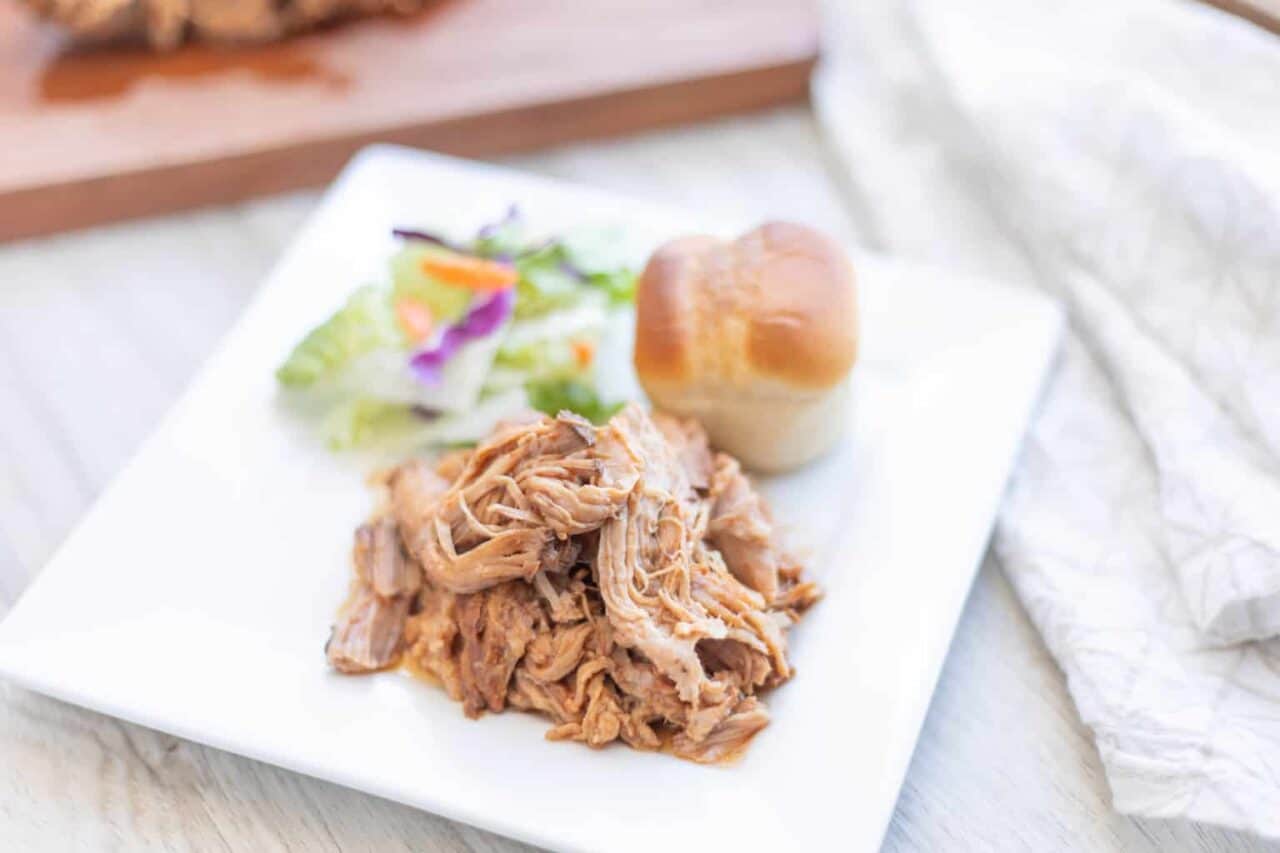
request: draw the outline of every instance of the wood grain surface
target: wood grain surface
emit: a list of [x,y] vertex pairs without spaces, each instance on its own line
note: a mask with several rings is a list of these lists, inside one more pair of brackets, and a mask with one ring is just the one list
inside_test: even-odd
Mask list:
[[356,22],[274,45],[237,49],[192,44],[165,56],[126,46],[79,50],[8,1],[0,9],[0,241],[324,183],[358,147],[376,140],[417,145],[455,154],[492,155],[573,140],[603,137],[801,99],[818,49],[818,16],[811,0],[549,0],[533,3],[510,0],[441,0],[419,16]]
[[[243,306],[316,200],[306,194],[0,247],[0,613],[12,602],[170,405]],[[516,851],[520,845],[428,814],[104,717],[0,683],[0,848],[27,851],[102,850],[411,850]],[[886,850],[1278,851],[1280,846],[1217,829],[1180,822],[1135,820],[1114,814],[1090,733],[1080,724],[1059,674],[992,557],[987,559],[968,602],[885,841]],[[514,165],[663,203],[697,208],[712,216],[791,218],[815,224],[840,238],[888,250],[861,214],[851,217],[824,164],[823,151],[807,109],[791,109],[604,144],[580,145],[507,161]]]

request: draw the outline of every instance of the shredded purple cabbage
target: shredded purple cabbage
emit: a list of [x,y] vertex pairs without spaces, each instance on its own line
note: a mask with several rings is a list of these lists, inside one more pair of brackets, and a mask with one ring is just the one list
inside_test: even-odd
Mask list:
[[563,260],[559,266],[562,271],[580,283],[586,281],[587,277],[585,273],[569,260]]
[[504,216],[500,220],[482,226],[477,233],[477,241],[491,237],[496,233],[498,229],[506,225],[519,220],[521,216],[518,205],[513,203],[509,207]]
[[456,246],[446,239],[434,233],[420,230],[403,228],[393,228],[392,234],[399,239],[426,242],[459,252],[466,253],[466,250]]
[[[474,254],[474,247],[455,243],[437,233],[418,229],[396,227],[392,229],[393,235],[399,239],[426,242],[463,254],[470,255]],[[522,219],[518,205],[511,204],[501,219],[485,224],[478,231],[474,240],[478,241],[492,237],[500,228]],[[496,259],[510,262],[510,256],[500,256]]]
[[421,350],[412,356],[409,366],[424,384],[437,385],[441,380],[444,366],[466,342],[494,334],[511,315],[515,301],[515,288],[509,287],[495,293],[489,298],[474,306],[462,320],[445,328],[439,340],[434,346]]

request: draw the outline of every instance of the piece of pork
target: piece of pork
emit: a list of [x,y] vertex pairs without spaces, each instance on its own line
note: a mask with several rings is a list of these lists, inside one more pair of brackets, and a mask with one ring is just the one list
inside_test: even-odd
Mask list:
[[497,584],[514,579],[529,580],[542,568],[544,551],[549,541],[549,533],[543,528],[515,527],[500,532],[462,553],[455,550],[444,521],[437,520],[422,529],[415,541],[416,555],[426,576],[434,585],[456,593],[475,593]]
[[717,553],[708,551],[701,540],[699,519],[703,503],[690,483],[685,468],[668,440],[640,410],[630,407],[612,421],[608,428],[644,462],[641,479],[622,515],[602,527],[595,569],[600,593],[619,645],[636,650],[674,682],[681,701],[695,706],[720,705],[732,694],[728,684],[708,677],[695,648],[700,640],[728,638],[732,629],[780,662],[778,678],[786,678],[784,651],[771,622],[756,615],[768,605],[764,598],[731,576]]
[[[698,536],[697,516],[702,505],[670,443],[640,409],[630,407],[611,421],[607,430],[643,460],[641,478],[622,514],[603,525],[594,569],[601,596],[618,645],[637,651],[673,682],[681,701],[694,707],[722,706],[736,694],[732,683],[708,677],[697,651],[698,641],[736,637],[768,655],[774,663],[771,678],[779,682],[790,675],[779,625],[764,613],[768,601],[732,576],[717,553],[709,551]],[[699,723],[685,732],[696,741],[707,727]]]
[[656,411],[651,417],[654,423],[671,446],[684,471],[690,485],[699,490],[705,490],[709,488],[713,471],[713,458],[705,431],[696,421],[680,418]]
[[698,650],[706,669],[720,679],[729,673],[741,690],[749,690],[765,686],[774,674],[774,663],[768,655],[742,642],[730,639],[720,640],[708,639],[699,643]]
[[580,714],[570,707],[573,692],[562,682],[547,682],[539,681],[522,668],[516,670],[512,683],[509,689],[507,700],[510,706],[518,709],[539,712],[549,717],[559,726],[575,721]]
[[578,704],[582,710],[576,719],[560,724],[546,733],[549,740],[576,740],[595,748],[600,748],[619,738],[622,734],[627,715],[616,692],[602,671],[595,673],[584,682],[583,698]]
[[555,623],[574,623],[587,618],[586,587],[579,577],[570,577],[562,573],[554,573],[550,575],[544,570],[536,574],[531,582],[536,592],[541,596],[547,607],[550,620]]
[[708,531],[709,543],[720,552],[730,571],[743,583],[762,594],[767,602],[775,599],[779,586],[779,558],[775,549],[772,523],[767,505],[742,472],[737,461],[726,454],[716,454],[710,488],[712,502]]
[[697,636],[677,636],[675,632],[676,621],[666,613],[663,599],[649,593],[641,552],[645,542],[652,537],[656,523],[646,497],[638,494],[620,518],[609,521],[602,530],[595,569],[601,597],[619,645],[637,650],[674,682],[681,700],[687,703],[698,703],[704,692],[712,688],[696,653]]
[[552,682],[561,680],[576,670],[584,655],[587,644],[595,629],[592,623],[584,621],[573,625],[558,625],[551,630],[538,634],[528,646],[523,667],[532,677],[541,682]]
[[457,622],[461,639],[460,676],[465,714],[474,717],[486,709],[493,712],[501,711],[505,705],[510,680],[517,664],[535,635],[535,629],[543,626],[544,621],[532,590],[526,583],[506,582],[480,593],[460,596],[457,601]]
[[406,545],[432,583],[456,593],[472,593],[512,579],[530,581],[539,570],[560,571],[574,564],[578,554],[577,546],[568,543],[570,537],[595,530],[622,507],[638,474],[635,464],[628,468],[614,459],[604,463],[590,452],[596,434],[588,422],[568,414],[524,426],[509,428],[477,447],[467,458],[455,480],[442,493],[439,478],[419,465],[392,477],[392,500]]
[[705,764],[722,763],[733,760],[745,750],[752,738],[768,724],[769,716],[766,709],[752,696],[744,700],[709,734],[699,740],[692,739],[684,732],[676,733],[671,745],[673,754],[686,759]]
[[413,598],[422,584],[419,567],[404,554],[395,521],[389,518],[377,518],[356,529],[352,553],[355,577],[346,603],[340,612],[325,651],[333,666],[343,672],[369,672],[390,666],[398,660],[406,621]]
[[611,655],[610,676],[622,693],[634,700],[635,706],[645,709],[647,719],[659,719],[678,726],[683,726],[689,707],[681,701],[673,681],[648,661],[638,660],[628,651],[618,648]]
[[362,525],[356,530],[353,559],[357,575],[368,583],[376,594],[385,598],[415,594],[421,586],[421,573],[419,567],[404,554],[395,520],[388,518],[379,518]]
[[364,673],[383,669],[397,662],[409,607],[409,598],[402,596],[388,599],[377,595],[366,582],[357,581],[333,628],[325,649],[328,660],[338,670],[345,673]]
[[419,596],[420,610],[408,619],[405,631],[405,642],[408,647],[407,656],[416,671],[440,682],[452,699],[462,702],[463,690],[460,661],[457,653],[459,629],[457,618],[457,596],[445,590],[424,586]]
[[458,448],[441,454],[437,459],[434,467],[435,473],[445,481],[445,486],[455,481],[465,468],[472,452],[472,448]]
[[690,578],[691,597],[728,627],[723,638],[735,640],[767,655],[772,661],[774,672],[769,683],[777,683],[790,677],[791,672],[786,653],[787,649],[783,627],[789,626],[791,620],[786,614],[770,610],[763,596],[740,581],[728,571],[717,551],[707,551],[700,544],[699,554],[707,568]]
[[434,467],[424,460],[414,459],[401,464],[391,472],[388,478],[390,500],[395,519],[400,528],[412,529],[420,526],[433,516],[439,501],[448,490],[452,481],[440,475]]

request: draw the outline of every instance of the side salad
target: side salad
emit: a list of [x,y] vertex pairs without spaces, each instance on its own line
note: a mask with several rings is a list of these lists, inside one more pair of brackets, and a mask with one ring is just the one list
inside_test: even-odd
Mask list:
[[464,444],[480,439],[497,421],[531,407],[551,414],[567,408],[599,423],[618,409],[600,399],[595,382],[596,357],[611,311],[634,301],[635,273],[610,257],[610,242],[602,233],[588,232],[534,240],[517,208],[512,207],[503,218],[480,229],[471,240],[456,242],[430,231],[395,229],[401,247],[390,259],[387,282],[359,287],[332,316],[306,335],[275,373],[287,397],[317,420],[329,445],[336,449],[385,446]]

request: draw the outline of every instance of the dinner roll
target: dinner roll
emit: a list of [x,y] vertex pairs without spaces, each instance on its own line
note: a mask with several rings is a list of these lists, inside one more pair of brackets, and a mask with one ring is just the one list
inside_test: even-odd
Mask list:
[[713,445],[738,457],[748,467],[771,473],[797,467],[829,449],[843,430],[848,394],[848,375],[857,355],[857,324],[854,273],[847,255],[834,241],[808,226],[772,221],[730,242],[707,236],[690,236],[666,243],[653,254],[638,283],[635,365],[642,386],[658,408],[702,421]]

